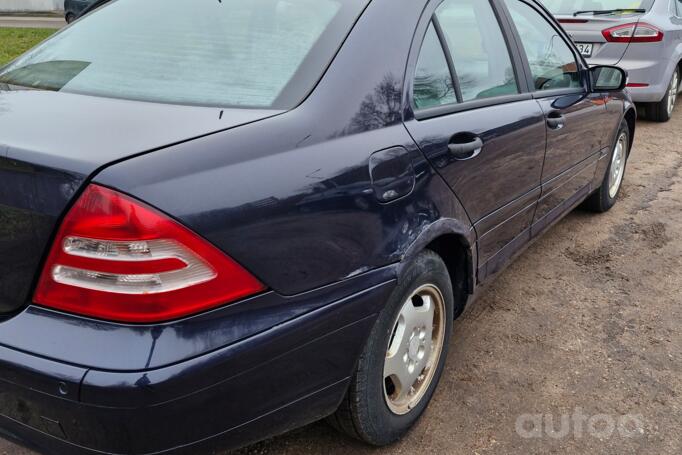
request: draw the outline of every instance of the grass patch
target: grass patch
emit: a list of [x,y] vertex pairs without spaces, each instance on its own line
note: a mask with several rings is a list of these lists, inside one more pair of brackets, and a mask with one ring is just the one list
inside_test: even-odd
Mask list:
[[57,31],[56,30],[46,29],[14,28],[0,28],[0,66],[4,65],[16,57],[45,39]]

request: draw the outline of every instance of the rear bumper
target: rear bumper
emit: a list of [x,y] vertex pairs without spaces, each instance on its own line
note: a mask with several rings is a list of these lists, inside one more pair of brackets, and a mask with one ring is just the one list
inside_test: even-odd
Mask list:
[[634,102],[640,103],[661,101],[666,94],[676,62],[660,57],[660,48],[654,48],[650,51],[631,45],[617,63],[612,60],[599,58],[592,58],[586,59],[591,66],[600,65],[615,65],[627,71],[629,84],[643,84],[646,86],[637,86],[628,88]]
[[[140,371],[105,371],[70,365],[0,346],[0,434],[46,453],[67,454],[101,453],[112,454],[195,453],[216,448],[235,448],[317,420],[333,412],[343,396],[350,376],[380,307],[393,289],[393,281],[388,281],[330,303],[241,341],[194,358],[160,368]],[[202,343],[199,336],[189,342]],[[102,355],[106,355],[106,346],[101,346]]]
[[647,84],[643,87],[637,86],[628,88],[634,102],[658,102],[662,100],[666,94],[672,77],[673,67],[669,61],[665,60],[629,60],[626,55],[624,59],[619,62],[618,66],[624,69],[628,72],[628,84]]

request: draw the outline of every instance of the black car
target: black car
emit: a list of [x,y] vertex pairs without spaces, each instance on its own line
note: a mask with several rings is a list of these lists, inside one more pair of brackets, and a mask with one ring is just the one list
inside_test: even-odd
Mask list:
[[109,0],[65,0],[64,2],[65,16],[66,22],[70,23],[77,19],[92,8],[97,6],[99,6],[95,4],[102,4]]
[[479,290],[528,245],[578,205],[603,213],[617,202],[635,130],[635,109],[624,88],[627,75],[616,67],[589,67],[556,21],[536,0],[116,0],[83,18],[0,70],[0,434],[51,453],[127,454],[190,453],[239,446],[327,417],[337,428],[367,443],[385,446],[404,435],[427,407],[444,369],[454,321]]

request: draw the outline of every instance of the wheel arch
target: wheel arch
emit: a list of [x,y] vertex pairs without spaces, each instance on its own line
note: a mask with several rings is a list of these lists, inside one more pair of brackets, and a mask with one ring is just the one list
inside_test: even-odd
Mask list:
[[454,315],[458,316],[464,308],[469,296],[474,293],[476,283],[475,274],[477,258],[475,244],[475,237],[473,228],[453,219],[441,219],[426,227],[410,246],[402,257],[401,266],[398,272],[398,277],[402,272],[402,267],[424,250],[430,250],[439,255],[446,265],[452,282],[456,308]]
[[623,120],[628,124],[630,136],[628,155],[632,149],[635,137],[636,127],[637,114],[635,106],[631,106],[624,112]]

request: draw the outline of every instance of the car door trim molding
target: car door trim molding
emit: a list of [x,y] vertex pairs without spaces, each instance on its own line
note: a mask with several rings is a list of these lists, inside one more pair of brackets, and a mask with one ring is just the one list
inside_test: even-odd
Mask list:
[[467,102],[461,104],[437,106],[420,110],[414,112],[414,117],[420,121],[452,114],[488,107],[533,99],[532,93],[521,93],[521,94],[501,96],[478,100]]
[[[432,16],[431,22],[436,33],[442,49],[449,69],[450,75],[454,88],[458,105],[464,102],[459,78],[446,37],[439,20],[435,13]],[[412,97],[410,101],[414,109],[416,107]],[[423,48],[423,41],[422,46]]]
[[560,88],[558,89],[549,90],[543,91],[536,91],[531,94],[533,99],[541,99],[555,97],[559,96],[578,95],[582,95],[587,96],[589,92],[584,89],[570,88]]

